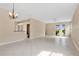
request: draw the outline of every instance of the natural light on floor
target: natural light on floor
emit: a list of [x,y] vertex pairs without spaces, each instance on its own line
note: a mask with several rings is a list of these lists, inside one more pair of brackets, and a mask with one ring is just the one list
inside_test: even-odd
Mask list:
[[40,52],[37,56],[64,56],[63,53],[52,52],[48,51],[44,51]]

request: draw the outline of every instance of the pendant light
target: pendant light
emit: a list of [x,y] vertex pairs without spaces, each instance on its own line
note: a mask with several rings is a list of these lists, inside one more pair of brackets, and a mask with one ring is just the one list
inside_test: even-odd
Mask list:
[[17,18],[17,14],[15,13],[14,4],[13,2],[12,10],[13,11],[9,12],[9,15],[11,19],[16,19]]

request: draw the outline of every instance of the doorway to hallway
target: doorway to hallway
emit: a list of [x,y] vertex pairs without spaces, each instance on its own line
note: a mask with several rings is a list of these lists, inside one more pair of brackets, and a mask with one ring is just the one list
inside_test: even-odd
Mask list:
[[27,38],[30,38],[30,24],[27,24],[27,28],[26,26],[27,30]]

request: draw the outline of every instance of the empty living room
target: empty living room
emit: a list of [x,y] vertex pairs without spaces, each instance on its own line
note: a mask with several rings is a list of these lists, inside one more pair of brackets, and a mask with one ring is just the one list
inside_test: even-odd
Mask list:
[[79,26],[78,27],[79,23],[79,3],[16,3],[16,1],[9,3],[0,3],[0,56],[79,56]]

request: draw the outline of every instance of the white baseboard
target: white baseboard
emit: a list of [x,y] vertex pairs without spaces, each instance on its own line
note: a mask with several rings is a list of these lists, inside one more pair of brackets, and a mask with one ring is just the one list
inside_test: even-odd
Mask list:
[[24,40],[26,39],[22,39],[18,40],[9,42],[6,42],[0,43],[0,47],[1,46],[14,43],[17,42],[19,42]]
[[28,39],[28,38],[16,40],[7,42],[4,42],[0,43],[0,47],[1,46],[14,43],[17,42],[23,41],[23,40],[27,39],[27,40],[36,39],[43,37],[45,36],[39,36],[34,38],[30,38]]
[[75,41],[72,39],[72,41],[77,51],[79,52],[79,48]]
[[45,36],[40,36],[31,38],[29,39],[34,39],[45,38]]

